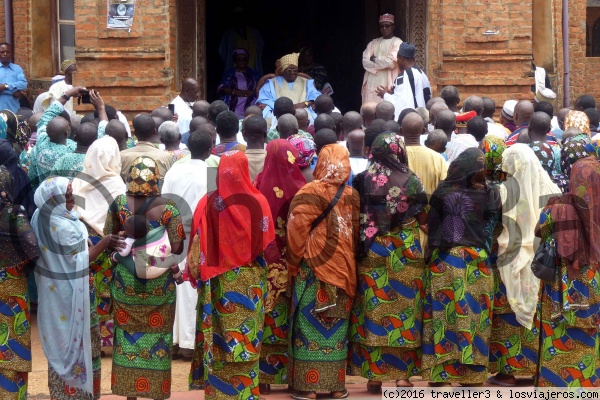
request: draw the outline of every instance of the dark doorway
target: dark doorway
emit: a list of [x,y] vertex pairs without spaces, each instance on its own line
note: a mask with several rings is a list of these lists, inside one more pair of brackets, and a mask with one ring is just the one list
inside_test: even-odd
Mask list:
[[359,109],[361,102],[360,91],[364,72],[361,61],[362,53],[366,44],[372,37],[367,38],[365,22],[365,0],[309,0],[293,4],[272,0],[253,0],[241,2],[233,0],[211,1],[206,0],[206,40],[207,96],[209,101],[216,99],[216,90],[225,67],[217,51],[224,32],[231,28],[231,14],[235,7],[242,6],[247,17],[248,25],[258,29],[265,43],[262,62],[264,74],[274,72],[276,60],[286,54],[299,51],[301,47],[309,45],[313,48],[315,62],[324,65],[327,70],[334,92],[332,96],[336,105],[342,112]]

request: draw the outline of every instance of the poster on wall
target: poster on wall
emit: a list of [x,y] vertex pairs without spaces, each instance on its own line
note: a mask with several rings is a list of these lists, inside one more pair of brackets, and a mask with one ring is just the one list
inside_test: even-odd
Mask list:
[[110,29],[131,29],[133,23],[133,19],[135,11],[135,0],[107,0],[108,10],[108,22],[107,27]]

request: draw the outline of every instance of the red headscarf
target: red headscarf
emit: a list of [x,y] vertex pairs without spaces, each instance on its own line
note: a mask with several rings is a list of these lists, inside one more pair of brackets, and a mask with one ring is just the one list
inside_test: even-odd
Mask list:
[[267,153],[263,170],[256,178],[255,185],[266,198],[270,206],[276,234],[274,241],[270,243],[265,252],[265,259],[269,267],[269,271],[267,279],[268,293],[265,308],[266,312],[270,311],[275,301],[280,294],[285,292],[288,280],[287,267],[284,252],[286,247],[287,219],[290,205],[295,194],[307,183],[298,165],[298,161],[300,157],[299,151],[287,140],[281,139],[270,141],[266,149]]
[[274,230],[270,207],[266,199],[250,182],[248,160],[243,152],[229,151],[222,154],[217,175],[217,190],[202,198],[195,211],[192,226],[188,261],[189,271],[186,267],[186,279],[190,280],[189,273],[196,279],[194,271],[199,269],[199,278],[204,281],[238,267],[246,265],[260,255],[274,238]]

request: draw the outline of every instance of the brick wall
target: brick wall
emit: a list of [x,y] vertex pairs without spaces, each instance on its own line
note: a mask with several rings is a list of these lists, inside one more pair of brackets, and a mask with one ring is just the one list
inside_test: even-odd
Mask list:
[[[132,30],[107,30],[107,10],[105,1],[89,0],[76,0],[76,56],[78,68],[74,83],[99,90],[106,102],[127,114],[130,118],[137,113],[151,110],[171,101],[175,58],[171,55],[175,49],[173,36],[175,8],[176,0],[137,0]],[[82,106],[80,110],[84,111],[88,109]]]
[[[428,73],[434,91],[437,95],[444,86],[451,85],[457,86],[464,101],[471,93],[492,98],[496,103],[497,108],[501,108],[504,102],[509,99],[532,99],[530,86],[534,80],[529,76],[531,69],[532,39],[532,7],[531,0],[472,0],[430,0],[428,14]],[[498,31],[498,35],[483,35],[486,30]]]
[[5,35],[5,22],[4,3],[2,3],[4,2],[0,3],[0,36],[2,37],[2,41],[4,41]]

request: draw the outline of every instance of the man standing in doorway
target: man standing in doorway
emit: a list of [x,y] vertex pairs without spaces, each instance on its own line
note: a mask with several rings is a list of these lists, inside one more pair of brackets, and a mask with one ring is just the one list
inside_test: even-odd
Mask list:
[[395,108],[395,121],[401,113],[405,108],[412,108],[425,107],[431,96],[431,86],[427,77],[423,71],[415,65],[415,60],[416,50],[414,45],[409,43],[402,43],[397,54],[397,62],[402,73],[397,76],[391,89],[388,87],[381,86],[377,88],[377,93],[386,100],[392,103]]
[[193,106],[199,97],[199,84],[194,78],[187,78],[183,80],[181,93],[170,103],[174,105],[174,112],[178,117],[178,127],[180,133],[184,134],[189,132],[189,125],[192,119],[193,110]]
[[0,46],[0,110],[7,109],[15,113],[20,109],[19,98],[22,95],[20,90],[25,90],[28,84],[23,71],[21,67],[15,64],[11,63],[12,55],[12,47],[9,43],[3,42]]
[[396,56],[402,41],[401,39],[394,36],[394,16],[390,14],[382,14],[379,19],[379,24],[380,32],[382,36],[370,42],[363,53],[362,62],[365,72],[362,89],[362,103],[373,102],[377,103],[383,101],[377,94],[377,87],[382,86],[387,88],[391,87],[399,72]]

